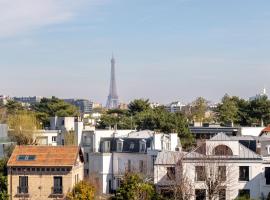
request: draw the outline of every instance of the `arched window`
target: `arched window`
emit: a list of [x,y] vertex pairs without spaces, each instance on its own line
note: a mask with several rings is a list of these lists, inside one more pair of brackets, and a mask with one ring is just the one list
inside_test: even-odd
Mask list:
[[215,147],[213,151],[214,156],[215,155],[228,156],[232,156],[233,154],[232,150],[227,146],[225,145],[219,145]]

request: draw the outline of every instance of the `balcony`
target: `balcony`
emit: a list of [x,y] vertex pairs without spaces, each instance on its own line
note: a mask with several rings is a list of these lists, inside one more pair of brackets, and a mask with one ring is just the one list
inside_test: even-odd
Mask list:
[[52,187],[52,194],[62,194],[63,192],[63,188],[61,187]]
[[29,197],[28,191],[28,187],[26,186],[22,187],[17,187],[17,192],[16,196],[19,197]]
[[57,197],[61,198],[62,196],[63,198],[63,188],[61,187],[52,187],[51,195],[50,196],[54,198]]

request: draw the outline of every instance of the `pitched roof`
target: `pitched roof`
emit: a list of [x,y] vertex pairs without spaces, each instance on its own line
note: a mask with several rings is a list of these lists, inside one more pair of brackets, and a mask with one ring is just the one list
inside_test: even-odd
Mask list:
[[174,165],[184,156],[185,152],[169,151],[162,151],[158,153],[155,162],[156,165]]
[[[80,148],[76,146],[16,146],[7,164],[9,166],[73,166],[75,163],[78,156],[80,156],[81,161],[83,161],[83,158],[82,153]],[[18,156],[34,156],[34,159],[30,160],[18,160]]]
[[212,141],[227,141],[232,139],[224,133],[222,132],[219,133],[210,139]]

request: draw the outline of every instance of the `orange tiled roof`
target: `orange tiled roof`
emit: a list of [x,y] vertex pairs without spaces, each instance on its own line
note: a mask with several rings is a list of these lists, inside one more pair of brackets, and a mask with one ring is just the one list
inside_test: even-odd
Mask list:
[[[50,146],[16,146],[7,164],[9,166],[73,166],[76,161],[78,155],[81,150],[76,146],[54,146],[56,147]],[[35,159],[34,160],[22,161],[17,160],[18,155],[34,155]]]
[[270,126],[268,126],[261,131],[263,132],[270,132]]

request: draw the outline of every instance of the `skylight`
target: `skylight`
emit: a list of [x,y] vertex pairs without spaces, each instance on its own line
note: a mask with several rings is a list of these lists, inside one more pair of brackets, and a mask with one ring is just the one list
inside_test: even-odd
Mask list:
[[17,157],[17,161],[31,161],[35,160],[36,156],[34,155],[20,155],[18,156]]

